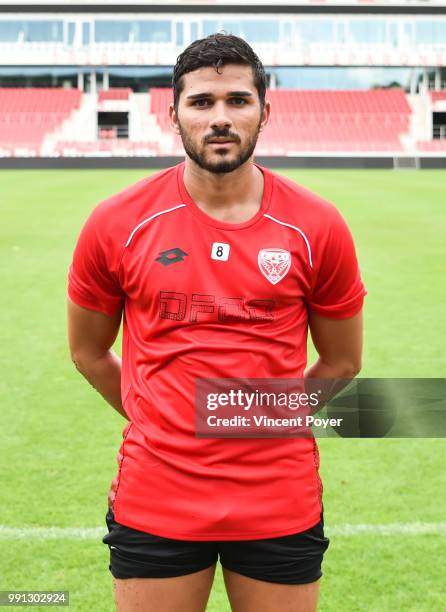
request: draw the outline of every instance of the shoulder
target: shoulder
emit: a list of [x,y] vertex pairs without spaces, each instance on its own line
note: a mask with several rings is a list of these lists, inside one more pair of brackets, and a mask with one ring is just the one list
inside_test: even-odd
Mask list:
[[271,173],[273,184],[271,202],[268,210],[265,216],[275,222],[294,230],[305,238],[308,248],[312,254],[313,262],[317,265],[326,257],[344,244],[352,244],[352,237],[346,221],[333,203],[293,181],[275,173]]
[[177,184],[177,165],[142,179],[105,199],[95,206],[86,223],[93,229],[100,232],[104,240],[116,247],[124,246],[126,241],[134,228],[145,219],[179,203]]
[[305,227],[308,231],[318,233],[328,231],[332,226],[337,224],[342,218],[340,213],[333,203],[290,179],[276,173],[271,173],[273,181],[272,199],[269,213],[279,215],[287,222],[292,224],[297,223]]
[[92,214],[104,221],[113,221],[125,219],[127,223],[130,223],[141,214],[149,214],[156,211],[161,208],[164,203],[168,205],[174,201],[177,196],[177,165],[142,179],[119,192],[110,196],[98,204],[94,209]]

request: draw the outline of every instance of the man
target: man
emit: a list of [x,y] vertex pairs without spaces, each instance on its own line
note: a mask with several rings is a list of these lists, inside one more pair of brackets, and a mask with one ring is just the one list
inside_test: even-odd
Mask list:
[[[196,612],[205,610],[219,553],[231,608],[237,612],[299,612],[316,610],[322,558],[329,542],[324,536],[317,447],[313,438],[200,438],[195,435],[195,394],[197,379],[289,379],[303,376],[306,363],[306,343],[308,326],[320,359],[305,372],[308,378],[354,377],[360,369],[362,337],[361,311],[365,291],[361,281],[351,235],[337,210],[319,197],[253,163],[253,155],[258,135],[267,124],[271,107],[265,99],[265,74],[262,64],[248,44],[236,36],[216,34],[192,43],[178,58],[173,77],[174,102],[169,111],[173,129],[181,136],[186,154],[185,162],[141,181],[101,203],[89,217],[79,237],[69,275],[69,339],[72,358],[78,369],[115,409],[128,420],[118,458],[119,472],[110,489],[106,537],[118,611]],[[122,362],[111,349],[119,329],[124,311]]]

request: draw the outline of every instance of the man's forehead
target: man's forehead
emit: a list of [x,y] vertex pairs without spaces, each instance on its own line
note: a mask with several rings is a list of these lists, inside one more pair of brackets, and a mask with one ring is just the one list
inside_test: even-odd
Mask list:
[[218,71],[213,67],[202,67],[196,70],[183,75],[183,91],[188,94],[195,93],[199,91],[208,91],[210,87],[212,91],[217,90],[219,91],[226,90],[230,91],[243,89],[255,92],[254,78],[251,66],[245,65],[228,64],[219,68]]

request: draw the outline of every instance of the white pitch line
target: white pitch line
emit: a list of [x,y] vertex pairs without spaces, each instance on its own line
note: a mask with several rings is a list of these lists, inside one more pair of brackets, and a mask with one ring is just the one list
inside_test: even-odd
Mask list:
[[[429,535],[446,536],[446,522],[434,523],[415,522],[411,523],[370,524],[349,524],[334,526],[325,525],[326,536],[343,537],[362,535],[385,536],[408,536]],[[85,528],[35,527],[9,527],[0,525],[0,540],[15,540],[19,539],[28,540],[94,540],[101,539],[108,532],[106,527]]]
[[326,531],[328,536],[345,536],[368,535],[389,536],[414,535],[412,536],[423,535],[433,535],[446,536],[446,522],[434,523],[415,522],[413,523],[400,523],[378,524],[350,524],[334,526],[326,526]]
[[72,528],[50,527],[9,527],[0,525],[0,540],[26,539],[38,540],[81,539],[95,539],[102,538],[107,532],[106,526],[93,528]]

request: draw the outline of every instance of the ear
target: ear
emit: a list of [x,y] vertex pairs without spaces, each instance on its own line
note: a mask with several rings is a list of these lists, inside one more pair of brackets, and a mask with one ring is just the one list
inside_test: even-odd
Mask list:
[[169,116],[171,124],[171,126],[175,132],[176,134],[180,135],[180,130],[178,122],[178,118],[177,113],[174,107],[173,103],[169,105]]
[[264,108],[263,108],[260,126],[259,130],[261,133],[268,123],[270,116],[271,109],[271,105],[269,100],[265,100]]

